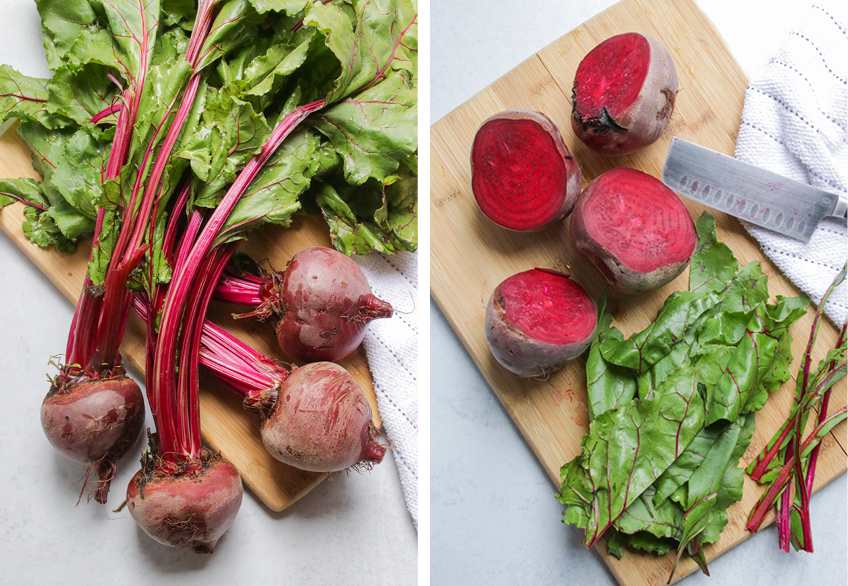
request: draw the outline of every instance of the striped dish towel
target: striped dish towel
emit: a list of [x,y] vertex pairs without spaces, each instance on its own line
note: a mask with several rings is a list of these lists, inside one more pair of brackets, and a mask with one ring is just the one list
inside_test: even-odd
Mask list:
[[364,257],[354,257],[363,269],[376,296],[392,304],[395,312],[392,318],[375,320],[366,329],[365,346],[368,360],[373,377],[377,400],[386,434],[394,444],[393,455],[396,462],[406,503],[417,530],[418,524],[418,469],[417,465],[418,447],[418,348],[417,267],[418,255],[402,252],[392,255],[373,253]]
[[[735,155],[740,160],[794,179],[835,193],[848,194],[848,27],[848,3],[843,0],[821,0],[802,13],[796,25],[767,66],[752,79],[746,92]],[[826,218],[806,244],[755,225],[745,224],[747,229],[759,242],[765,253],[787,277],[817,303],[848,258],[848,232],[845,219]],[[848,313],[848,283],[842,283],[824,309],[835,324],[842,326]]]

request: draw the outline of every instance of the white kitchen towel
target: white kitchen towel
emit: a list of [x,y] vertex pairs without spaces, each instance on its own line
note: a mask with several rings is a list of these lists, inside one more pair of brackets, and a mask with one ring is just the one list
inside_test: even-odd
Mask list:
[[[797,23],[768,65],[753,78],[747,89],[735,153],[736,158],[793,179],[839,194],[848,194],[848,27],[848,3],[844,0],[822,1],[800,13]],[[764,251],[785,275],[817,304],[848,257],[848,233],[845,219],[826,218],[806,244],[755,225],[746,224],[746,228],[759,242]],[[839,327],[845,322],[848,311],[848,283],[843,283],[835,292],[825,308],[827,314]]]
[[355,257],[363,269],[376,296],[392,304],[395,312],[392,318],[374,320],[366,328],[365,347],[374,382],[378,405],[387,435],[394,445],[393,455],[396,462],[406,503],[417,530],[418,524],[418,469],[417,465],[418,447],[418,339],[419,333],[417,299],[418,283],[418,254],[402,252],[392,255],[373,253],[364,257]]

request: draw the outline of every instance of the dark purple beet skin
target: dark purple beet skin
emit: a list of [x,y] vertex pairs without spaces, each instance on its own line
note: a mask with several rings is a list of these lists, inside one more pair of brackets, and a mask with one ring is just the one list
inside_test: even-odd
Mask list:
[[274,458],[300,469],[316,472],[338,472],[360,463],[367,465],[381,462],[387,448],[375,440],[377,433],[372,420],[372,411],[360,386],[344,368],[332,363],[323,362],[310,364],[293,370],[281,387],[276,408],[262,424],[261,435],[266,449]]
[[162,470],[161,461],[146,454],[142,461],[142,468],[130,481],[127,491],[127,503],[130,514],[139,526],[153,539],[159,543],[167,546],[191,549],[198,553],[212,553],[219,539],[229,529],[239,510],[243,495],[242,481],[235,467],[218,454],[203,448],[199,462],[188,463],[182,471]]
[[84,379],[54,387],[43,401],[41,409],[41,421],[44,432],[51,444],[60,452],[71,459],[93,465],[97,470],[100,481],[94,495],[98,502],[105,503],[111,479],[114,475],[116,463],[137,440],[143,427],[145,416],[143,395],[138,385],[125,375],[104,379]]
[[291,261],[283,276],[280,294],[279,307],[282,317],[276,329],[277,339],[282,350],[297,362],[338,361],[350,355],[362,342],[367,324],[374,319],[393,316],[392,306],[373,295],[366,277],[357,263],[343,254],[329,248],[313,247],[300,251]]

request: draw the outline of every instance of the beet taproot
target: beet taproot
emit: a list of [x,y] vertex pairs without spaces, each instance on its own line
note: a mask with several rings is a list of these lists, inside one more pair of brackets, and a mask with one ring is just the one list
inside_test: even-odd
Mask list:
[[581,172],[557,128],[551,120],[541,113],[522,110],[508,110],[490,117],[481,124],[475,136],[471,153],[472,191],[482,212],[495,223],[505,228],[518,231],[536,231],[566,217],[571,211],[580,192]]
[[219,539],[229,529],[239,510],[243,495],[242,481],[236,468],[218,453],[202,448],[199,460],[183,463],[176,467],[146,452],[142,459],[142,469],[130,480],[126,498],[129,512],[138,525],[153,539],[161,544],[173,547],[188,548],[198,553],[212,553]]
[[597,325],[597,311],[593,301],[582,287],[565,274],[546,269],[533,269],[509,277],[496,287],[488,304],[485,323],[487,341],[492,354],[502,366],[521,377],[543,377],[567,364],[585,351],[589,346]]
[[45,434],[53,447],[69,458],[87,464],[97,472],[98,481],[92,497],[101,504],[106,502],[111,481],[115,474],[118,461],[137,440],[143,428],[145,417],[144,398],[139,386],[131,379],[122,375],[101,379],[93,379],[83,375],[79,380],[66,380],[61,374],[54,382],[41,407],[41,423]]
[[367,466],[381,462],[387,448],[377,441],[378,432],[372,420],[372,411],[362,390],[355,380],[344,368],[330,362],[319,362],[294,369],[281,386],[276,406],[262,424],[261,437],[268,452],[276,459],[300,469],[316,472],[337,472],[358,464]]
[[391,317],[393,312],[392,306],[374,295],[363,271],[354,260],[335,250],[322,247],[312,247],[300,251],[292,258],[282,278],[278,293],[277,311],[282,316],[276,328],[277,340],[282,350],[299,362],[338,361],[350,355],[362,342],[367,324],[375,319]]
[[696,229],[689,211],[677,195],[659,180],[643,172],[625,167],[619,167],[602,174],[587,185],[579,199],[570,220],[571,237],[577,249],[592,261],[613,288],[624,293],[635,294],[656,289],[670,282],[685,270],[694,252],[697,240]]
[[655,142],[664,132],[673,112],[678,89],[676,69],[671,55],[659,42],[652,38],[638,33],[624,33],[605,40],[590,51],[578,65],[572,90],[572,127],[576,135],[590,148],[610,156],[627,154]]

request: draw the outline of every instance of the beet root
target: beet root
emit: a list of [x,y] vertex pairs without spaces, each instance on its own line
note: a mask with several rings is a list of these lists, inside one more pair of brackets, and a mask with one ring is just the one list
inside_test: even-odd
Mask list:
[[663,134],[673,111],[677,93],[677,76],[673,60],[667,50],[655,39],[636,33],[625,33],[609,38],[598,45],[583,58],[576,71],[572,97],[572,127],[576,135],[590,148],[610,156],[627,154],[654,142]]
[[332,363],[320,362],[294,369],[281,387],[278,402],[274,410],[262,424],[261,435],[265,447],[274,458],[300,469],[316,472],[337,472],[358,464],[369,466],[382,460],[387,447],[375,440],[378,433],[372,419],[371,409],[363,392],[353,377],[344,368]]
[[110,483],[115,474],[117,461],[126,453],[139,437],[144,424],[145,415],[143,395],[138,385],[130,378],[122,376],[100,379],[83,378],[79,380],[59,382],[63,380],[61,374],[43,402],[41,409],[41,421],[44,432],[50,442],[59,452],[76,461],[87,463],[96,469],[99,480],[93,496],[100,503],[106,503]]
[[503,366],[521,377],[543,377],[562,367],[585,351],[589,346],[597,325],[597,313],[594,303],[582,287],[562,273],[545,269],[535,269],[510,276],[495,288],[488,304],[485,323],[487,342],[494,357]]
[[303,249],[293,257],[283,276],[279,296],[279,312],[283,316],[276,329],[277,339],[282,350],[297,362],[338,361],[350,355],[362,342],[367,324],[374,319],[392,317],[392,306],[373,295],[366,277],[357,263],[350,258],[332,249],[320,247]]
[[492,116],[483,122],[476,133],[471,153],[472,189],[479,207],[488,218],[502,227],[518,231],[530,231],[539,230],[567,216],[571,211],[579,194],[581,185],[581,172],[557,128],[550,119],[540,113],[522,110],[509,110]]
[[189,548],[198,553],[212,553],[219,539],[229,529],[239,510],[243,495],[242,481],[235,467],[218,454],[202,448],[200,458],[196,461],[185,463],[176,470],[170,468],[161,460],[145,453],[142,460],[142,468],[130,481],[127,491],[127,504],[131,515],[138,525],[153,539],[161,544],[173,547]]
[[677,195],[656,178],[636,170],[620,166],[602,174],[587,185],[580,197],[570,220],[572,239],[577,249],[591,260],[614,289],[629,294],[635,294],[659,288],[671,281],[684,271],[695,249],[697,236],[694,223],[688,210]]

